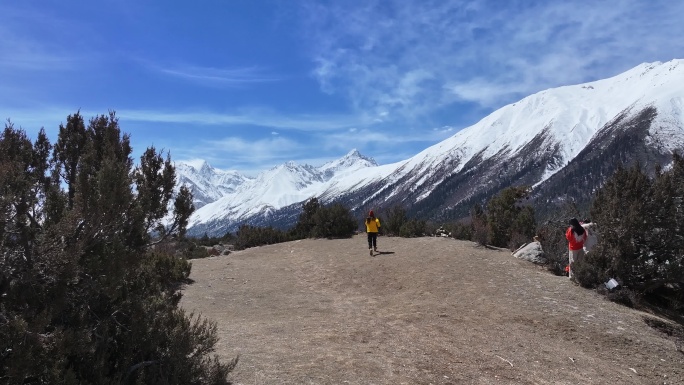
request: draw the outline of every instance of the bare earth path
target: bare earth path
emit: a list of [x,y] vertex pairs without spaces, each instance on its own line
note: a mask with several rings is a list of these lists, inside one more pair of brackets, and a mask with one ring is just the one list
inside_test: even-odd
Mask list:
[[477,248],[473,243],[444,238],[379,238],[380,255],[369,257],[364,234],[351,239],[333,240],[305,240],[249,249],[221,257],[193,261],[192,284],[185,288],[181,306],[218,322],[218,352],[226,361],[240,354],[239,364],[229,378],[236,384],[630,384],[684,384],[684,356],[667,336],[647,326],[643,320],[646,314],[607,301],[593,291],[581,289],[564,277],[557,277],[528,262],[515,259],[508,252]]

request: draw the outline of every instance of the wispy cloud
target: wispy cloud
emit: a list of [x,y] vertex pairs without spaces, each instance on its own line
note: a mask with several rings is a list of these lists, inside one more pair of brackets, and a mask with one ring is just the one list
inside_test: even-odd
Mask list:
[[55,51],[50,49],[31,40],[19,38],[8,33],[0,30],[0,54],[3,58],[0,62],[0,71],[12,71],[16,77],[16,71],[26,72],[41,71],[47,71],[74,70],[76,64],[80,62],[79,58],[71,53]]
[[270,75],[262,68],[257,67],[231,68],[219,68],[192,66],[158,67],[160,66],[149,66],[163,74],[198,84],[203,86],[218,87],[230,87],[243,86],[247,84],[256,83],[272,82],[281,80],[280,78]]
[[490,109],[542,89],[611,76],[645,61],[668,60],[674,44],[680,48],[674,50],[684,53],[684,25],[681,21],[684,3],[625,0],[618,4],[585,0],[574,1],[516,2],[445,0],[375,0],[357,4],[339,3],[323,5],[314,1],[307,4],[309,36],[312,40],[313,75],[326,92],[346,95],[355,107],[375,114],[403,119],[428,115],[435,110],[461,101],[475,102]]
[[[426,135],[404,136],[392,136],[370,131],[362,131],[355,137],[345,133],[320,137],[315,147],[317,151],[312,151],[312,146],[301,141],[281,136],[272,136],[257,140],[250,140],[245,138],[233,136],[211,141],[205,140],[190,146],[176,147],[173,153],[173,160],[191,162],[197,159],[205,160],[215,167],[226,169],[234,169],[251,176],[285,162],[294,160],[301,164],[305,163],[310,165],[319,166],[331,159],[330,153],[345,153],[354,148],[360,149],[364,155],[370,156],[382,163],[393,162],[399,159],[406,159],[416,154],[403,145],[427,141]],[[431,135],[432,140],[438,137],[442,139],[448,136],[443,132],[434,131]]]
[[[0,116],[4,123],[9,119],[16,127],[20,127],[31,133],[37,133],[40,128],[45,128],[47,133],[56,135],[59,125],[65,122],[68,115],[76,113],[78,109],[63,109],[52,107],[47,107],[40,110],[32,109],[12,109],[11,115],[7,116]],[[93,116],[82,110],[81,114],[87,119]]]
[[174,160],[184,160],[203,159],[215,166],[226,169],[236,169],[250,176],[287,161],[298,159],[300,155],[307,151],[307,146],[298,141],[280,136],[271,136],[255,140],[251,140],[241,137],[234,136],[213,140],[202,140],[195,145],[178,148],[174,151]]
[[159,123],[181,123],[207,125],[244,126],[250,125],[273,128],[315,132],[320,131],[337,130],[364,123],[365,118],[351,115],[284,115],[268,109],[252,108],[233,113],[219,113],[208,111],[198,111],[178,112],[147,110],[118,110],[117,115],[123,120]]
[[[452,127],[447,126],[428,130],[389,131],[385,130],[352,128],[335,132],[320,134],[316,140],[320,148],[333,153],[347,152],[351,149],[356,148],[362,151],[371,151],[377,158],[398,159],[403,159],[396,153],[402,149],[416,148],[423,148],[447,138],[455,133]],[[404,158],[412,157],[416,152],[407,151]]]

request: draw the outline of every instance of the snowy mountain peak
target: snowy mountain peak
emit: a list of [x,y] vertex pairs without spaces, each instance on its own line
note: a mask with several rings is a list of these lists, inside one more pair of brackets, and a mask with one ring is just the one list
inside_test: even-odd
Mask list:
[[371,166],[376,166],[378,165],[373,158],[362,155],[357,149],[353,149],[342,158],[339,161],[353,163],[359,162],[365,163]]
[[364,168],[379,166],[374,159],[369,157],[364,156],[356,149],[354,149],[341,158],[328,162],[318,169],[324,174],[326,179],[329,179],[334,176],[338,176],[342,174],[346,174],[357,171]]
[[177,186],[185,185],[190,189],[193,195],[195,207],[198,208],[215,201],[226,195],[233,193],[239,187],[247,181],[252,179],[236,171],[226,171],[213,168],[206,160],[193,160],[176,162]]
[[208,161],[201,159],[194,159],[192,160],[188,160],[180,161],[176,162],[176,168],[180,167],[185,169],[190,168],[194,169],[197,173],[203,169],[210,168],[212,167],[206,162]]
[[[190,227],[198,226],[196,231],[214,231],[218,233],[250,221],[274,223],[280,219],[282,224],[296,217],[296,207],[311,197],[317,197],[323,202],[345,201],[353,210],[360,211],[369,207],[389,207],[396,204],[411,206],[416,213],[436,218],[462,215],[473,202],[482,202],[500,189],[513,185],[528,185],[546,191],[543,197],[548,202],[557,201],[559,191],[566,192],[569,175],[577,170],[584,171],[579,178],[597,187],[612,170],[607,166],[621,160],[641,157],[665,162],[673,151],[684,152],[684,59],[666,62],[645,63],[610,78],[544,90],[498,109],[475,124],[405,160],[381,166],[355,149],[340,158],[316,167],[289,162],[262,173],[254,180],[244,180],[237,189],[197,211],[191,220]],[[589,165],[592,173],[584,172]],[[577,164],[597,160],[590,164]]]

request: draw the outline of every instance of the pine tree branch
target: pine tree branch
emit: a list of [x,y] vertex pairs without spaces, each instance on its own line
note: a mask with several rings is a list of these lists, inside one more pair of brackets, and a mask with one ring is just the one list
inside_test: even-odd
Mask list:
[[[42,227],[37,221],[31,213],[27,211],[25,214],[29,219],[32,225],[38,228],[38,229],[42,229]],[[19,212],[19,210],[16,203],[13,203],[14,208]]]
[[174,222],[174,224],[160,236],[158,240],[146,244],[146,247],[152,247],[163,242],[164,241],[170,236],[171,236],[178,226],[178,222]]
[[143,367],[147,367],[155,364],[158,363],[158,359],[154,361],[144,361],[136,364],[130,367],[128,371],[126,377],[126,381],[130,375],[138,369]]

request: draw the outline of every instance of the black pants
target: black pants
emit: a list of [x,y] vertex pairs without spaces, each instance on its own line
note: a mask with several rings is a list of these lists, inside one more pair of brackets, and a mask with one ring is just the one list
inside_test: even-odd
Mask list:
[[369,249],[372,248],[377,249],[377,232],[368,232],[367,235],[368,241],[368,245]]

